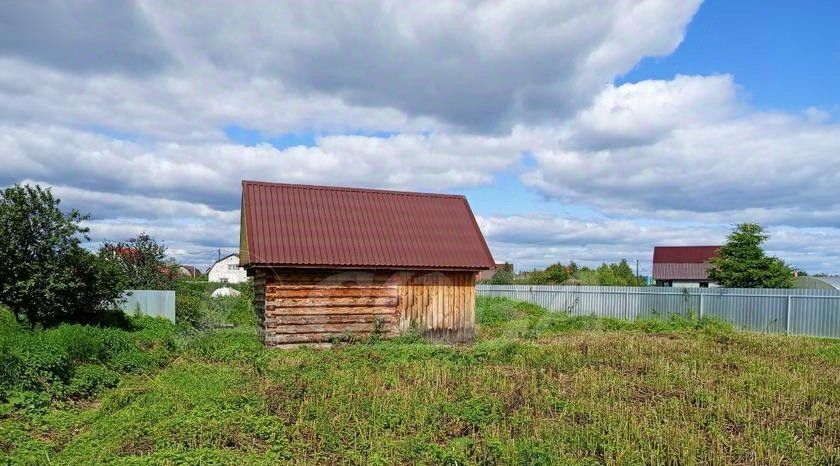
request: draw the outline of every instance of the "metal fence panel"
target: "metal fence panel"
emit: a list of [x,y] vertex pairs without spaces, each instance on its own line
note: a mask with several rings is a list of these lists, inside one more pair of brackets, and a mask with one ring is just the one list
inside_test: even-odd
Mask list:
[[567,312],[571,315],[593,315],[631,320],[638,318],[668,318],[671,314],[718,317],[741,330],[770,333],[784,333],[824,337],[840,338],[840,291],[824,289],[766,289],[710,288],[632,287],[521,285],[477,285],[477,293],[481,296],[500,296],[533,303],[555,312]]
[[809,335],[836,338],[840,338],[840,310],[837,305],[832,305],[832,301],[837,301],[836,299],[824,297],[804,298],[792,298],[791,304],[789,333],[799,335]]
[[126,290],[123,296],[124,300],[120,308],[127,314],[139,314],[157,317],[163,317],[175,323],[175,291],[169,290]]

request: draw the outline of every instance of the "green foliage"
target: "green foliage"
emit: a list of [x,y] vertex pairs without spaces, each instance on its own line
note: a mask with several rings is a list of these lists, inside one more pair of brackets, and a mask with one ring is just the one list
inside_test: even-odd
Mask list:
[[142,233],[136,237],[123,242],[108,242],[102,245],[98,254],[116,265],[125,278],[127,289],[133,289],[170,290],[175,288],[175,280],[179,273],[175,263],[166,259],[166,247],[146,233]]
[[19,392],[35,392],[47,394],[48,398],[61,399],[68,397],[82,398],[91,396],[100,390],[116,384],[116,373],[132,373],[149,372],[166,364],[172,357],[176,348],[176,328],[165,320],[146,317],[131,318],[131,330],[104,328],[74,324],[65,324],[45,330],[32,330],[22,327],[9,317],[8,311],[0,309],[0,389],[0,403]]
[[549,266],[543,271],[544,279],[547,283],[554,284],[559,284],[572,277],[569,268],[562,264],[558,263]]
[[239,327],[252,328],[258,325],[257,315],[254,309],[253,302],[254,292],[253,281],[248,281],[237,285],[236,288],[241,294],[236,297],[228,297],[217,299],[217,303],[223,306],[227,310],[225,320],[229,323]]
[[643,285],[642,281],[638,279],[626,260],[622,259],[619,263],[602,264],[594,270],[587,267],[580,268],[577,272],[574,273],[574,278],[586,285],[613,286],[639,286]]
[[228,330],[205,335],[196,339],[187,348],[188,352],[209,362],[232,361],[253,361],[259,358],[266,350],[256,331]]
[[489,282],[494,285],[507,285],[513,283],[514,277],[512,270],[506,268],[502,268],[495,273]]
[[[176,300],[176,318],[179,324],[201,329],[232,325],[242,327],[251,328],[257,325],[257,316],[253,307],[253,282],[249,281],[238,284],[223,284],[185,280],[177,281]],[[211,293],[223,285],[228,286],[238,291],[241,296],[212,298]]]
[[119,376],[115,371],[98,365],[87,364],[76,367],[73,375],[67,387],[67,395],[72,398],[83,399],[93,397],[106,388],[114,388],[119,382]]
[[200,294],[185,290],[184,291],[178,290],[176,293],[176,320],[179,324],[183,324],[199,328],[203,323],[203,319],[206,313],[202,311],[205,303]]
[[637,278],[626,260],[622,259],[619,263],[603,264],[595,269],[587,267],[579,267],[574,261],[567,265],[560,263],[553,264],[542,271],[532,271],[527,277],[519,278],[511,277],[510,282],[501,284],[552,285],[559,285],[572,279],[584,285],[617,286],[640,286],[644,283]]
[[88,230],[79,224],[87,218],[74,209],[64,214],[60,208],[60,202],[50,191],[39,186],[16,185],[0,191],[0,264],[0,302],[8,307],[19,321],[27,320],[31,326],[38,324],[53,326],[65,321],[86,322],[98,319],[99,315],[113,310],[121,296],[124,284],[121,277],[108,262],[82,248],[80,242]]
[[793,271],[781,260],[775,257],[768,257],[761,247],[769,237],[760,225],[748,223],[738,225],[729,235],[726,243],[718,251],[717,255],[710,262],[709,278],[725,287],[748,288],[793,288]]

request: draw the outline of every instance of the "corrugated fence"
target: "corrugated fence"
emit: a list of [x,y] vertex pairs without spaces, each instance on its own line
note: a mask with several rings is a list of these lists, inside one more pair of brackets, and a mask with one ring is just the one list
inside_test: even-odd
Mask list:
[[155,317],[163,317],[175,323],[175,291],[169,290],[127,290],[123,296],[124,300],[121,306],[122,310],[128,314],[134,314],[138,313]]
[[840,290],[794,289],[689,288],[652,287],[562,286],[498,285],[477,285],[478,296],[501,296],[534,303],[553,311],[566,312],[572,315],[593,315],[631,320],[638,318],[666,318],[673,314],[717,317],[742,330],[771,333],[783,333],[824,337],[840,338]]

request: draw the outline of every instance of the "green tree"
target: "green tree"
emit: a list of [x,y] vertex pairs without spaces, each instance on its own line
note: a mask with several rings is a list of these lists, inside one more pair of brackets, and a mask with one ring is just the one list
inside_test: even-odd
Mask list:
[[611,264],[602,263],[596,270],[598,285],[605,286],[619,286],[623,285],[622,281],[616,274],[615,267]]
[[491,284],[496,285],[508,285],[512,284],[514,280],[514,276],[512,271],[507,268],[501,268],[494,274],[490,281]]
[[49,326],[66,321],[92,321],[98,313],[114,308],[123,293],[121,276],[105,261],[81,247],[81,239],[87,240],[88,229],[79,224],[87,218],[74,209],[63,213],[59,207],[60,202],[50,191],[39,186],[16,185],[0,191],[0,297],[0,302],[10,309],[19,321],[26,319],[31,326],[38,324]]
[[575,278],[581,281],[585,285],[600,285],[597,271],[585,266],[579,269],[575,274]]
[[[603,263],[594,270],[588,267],[578,267],[575,263],[573,277],[586,285],[613,286],[638,286],[640,282],[625,259],[623,259],[618,263]],[[572,268],[570,263],[569,269]]]
[[177,265],[166,259],[166,247],[146,233],[142,233],[136,237],[123,242],[106,242],[100,249],[100,255],[117,265],[121,270],[126,279],[126,286],[130,289],[148,289],[167,290],[174,289],[177,275]]
[[622,286],[638,286],[640,283],[633,270],[629,265],[626,259],[622,259],[618,264],[610,264],[610,267],[618,283]]
[[555,263],[546,268],[546,269],[543,273],[543,278],[546,284],[560,284],[571,277],[568,267],[561,263]]
[[766,255],[762,246],[769,237],[760,225],[751,223],[744,223],[736,226],[729,235],[725,244],[719,249],[717,254],[710,262],[709,278],[725,287],[760,288],[793,288],[793,272],[782,260]]

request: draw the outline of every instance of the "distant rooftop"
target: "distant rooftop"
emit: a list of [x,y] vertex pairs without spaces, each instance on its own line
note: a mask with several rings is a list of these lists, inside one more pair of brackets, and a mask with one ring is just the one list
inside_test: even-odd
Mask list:
[[709,260],[714,257],[720,246],[656,246],[654,249],[652,274],[655,280],[696,280],[703,281],[708,279]]
[[653,263],[694,263],[698,264],[706,262],[715,256],[717,250],[721,246],[658,246],[654,247]]

